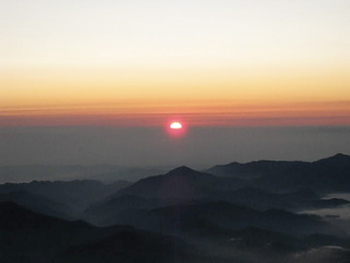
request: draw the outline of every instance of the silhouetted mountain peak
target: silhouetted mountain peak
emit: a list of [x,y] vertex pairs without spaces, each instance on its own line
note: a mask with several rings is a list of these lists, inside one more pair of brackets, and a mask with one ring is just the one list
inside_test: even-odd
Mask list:
[[341,154],[343,153],[339,153],[335,154],[335,155],[328,158],[326,159],[331,160],[348,160],[346,161],[350,160],[350,156],[349,155]]
[[320,160],[313,163],[324,163],[334,165],[350,164],[350,156],[340,153],[338,153],[333,156],[323,159]]
[[[345,158],[343,157],[349,158],[350,156],[340,153],[335,154],[333,157],[338,158]],[[332,158],[331,156],[330,158]]]
[[165,174],[142,179],[134,184],[118,192],[118,195],[123,195],[127,194],[150,198],[153,197],[164,199],[180,198],[183,199],[192,199],[202,197],[206,195],[211,188],[210,192],[217,187],[219,187],[219,182],[216,176],[194,170],[185,166],[181,166]]
[[235,161],[228,164],[224,165],[216,165],[219,166],[237,166],[242,165],[242,163]]
[[168,172],[166,175],[183,175],[199,173],[199,172],[196,171],[186,166],[181,166],[179,167],[178,167]]

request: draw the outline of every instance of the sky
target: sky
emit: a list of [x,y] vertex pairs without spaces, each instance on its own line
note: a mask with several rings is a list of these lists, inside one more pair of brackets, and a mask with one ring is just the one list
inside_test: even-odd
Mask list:
[[238,0],[170,1],[151,0],[147,1],[95,1],[5,0],[1,2],[0,81],[1,126],[122,125],[147,126],[161,125],[170,116],[181,116],[193,125],[305,125],[309,124],[348,125],[350,109],[350,36],[349,1],[335,0],[277,1],[271,0],[249,1]]
[[[64,126],[67,132],[73,127],[91,129],[131,129],[136,132],[145,129],[161,131],[172,120],[181,120],[191,130],[224,130],[233,137],[235,128],[250,127],[252,132],[264,127],[328,127],[336,129],[350,126],[350,2],[346,0],[215,0],[180,0],[176,1],[158,0],[130,0],[126,1],[108,0],[60,0],[2,0],[0,4],[0,114],[1,143],[10,131],[18,136],[17,130],[31,127],[40,134],[45,127],[50,134],[53,127],[60,131]],[[346,149],[340,148],[337,137],[333,136],[334,147],[324,152],[314,152],[313,157]],[[41,160],[21,159],[17,153],[5,163],[27,163]],[[2,154],[17,148],[6,140],[6,146]],[[127,141],[132,143],[143,138],[142,132],[136,140],[132,135]],[[262,140],[269,141],[266,133],[260,133],[256,136]],[[89,162],[85,159],[75,157],[75,162]],[[33,151],[42,146],[31,143]],[[77,134],[69,133],[68,138],[76,138]],[[21,138],[31,138],[24,131]],[[157,157],[149,161],[140,163],[155,163]],[[132,163],[130,158],[123,163]],[[101,162],[111,160],[105,157]],[[218,138],[217,145],[223,143]],[[287,158],[297,158],[293,154]]]
[[210,127],[199,126],[188,128],[186,135],[182,137],[170,137],[166,130],[159,127],[125,127],[111,126],[69,127],[10,127],[0,128],[0,166],[9,165],[73,165],[77,164],[88,165],[110,164],[127,167],[158,167],[162,166],[175,167],[185,165],[195,169],[207,169],[218,164],[225,164],[237,161],[242,163],[260,160],[291,160],[314,161],[341,153],[350,155],[350,127],[319,126],[315,127]]

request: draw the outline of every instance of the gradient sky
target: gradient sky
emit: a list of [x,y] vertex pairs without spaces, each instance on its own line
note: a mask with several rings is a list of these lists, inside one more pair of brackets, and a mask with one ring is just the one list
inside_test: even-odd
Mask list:
[[0,2],[0,40],[0,126],[57,126],[88,125],[155,126],[162,125],[172,118],[179,117],[192,126],[227,126],[350,125],[350,2],[346,0],[277,0],[221,0],[183,1],[147,0],[114,1],[70,0],[55,1],[49,0],[5,0]]

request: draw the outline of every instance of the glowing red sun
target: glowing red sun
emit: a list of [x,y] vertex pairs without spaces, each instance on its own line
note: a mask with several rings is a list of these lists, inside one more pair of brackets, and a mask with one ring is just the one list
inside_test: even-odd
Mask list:
[[186,123],[177,119],[173,120],[167,122],[166,126],[166,130],[168,135],[174,138],[180,138],[187,134],[187,127]]
[[173,129],[182,129],[182,124],[178,122],[173,122],[170,124],[170,128]]

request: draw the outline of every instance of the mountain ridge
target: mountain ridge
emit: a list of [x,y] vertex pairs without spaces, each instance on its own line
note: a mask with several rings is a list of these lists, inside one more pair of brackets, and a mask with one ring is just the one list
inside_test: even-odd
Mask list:
[[350,190],[350,177],[349,173],[350,167],[350,156],[339,153],[330,157],[311,162],[297,161],[257,161],[240,164],[242,163],[233,162],[225,165],[216,165],[206,171],[215,175],[223,177],[227,177],[238,178],[246,181],[248,186],[256,187],[271,191],[283,191],[285,192],[299,190],[302,188],[309,188],[321,193],[326,192],[338,192]]

